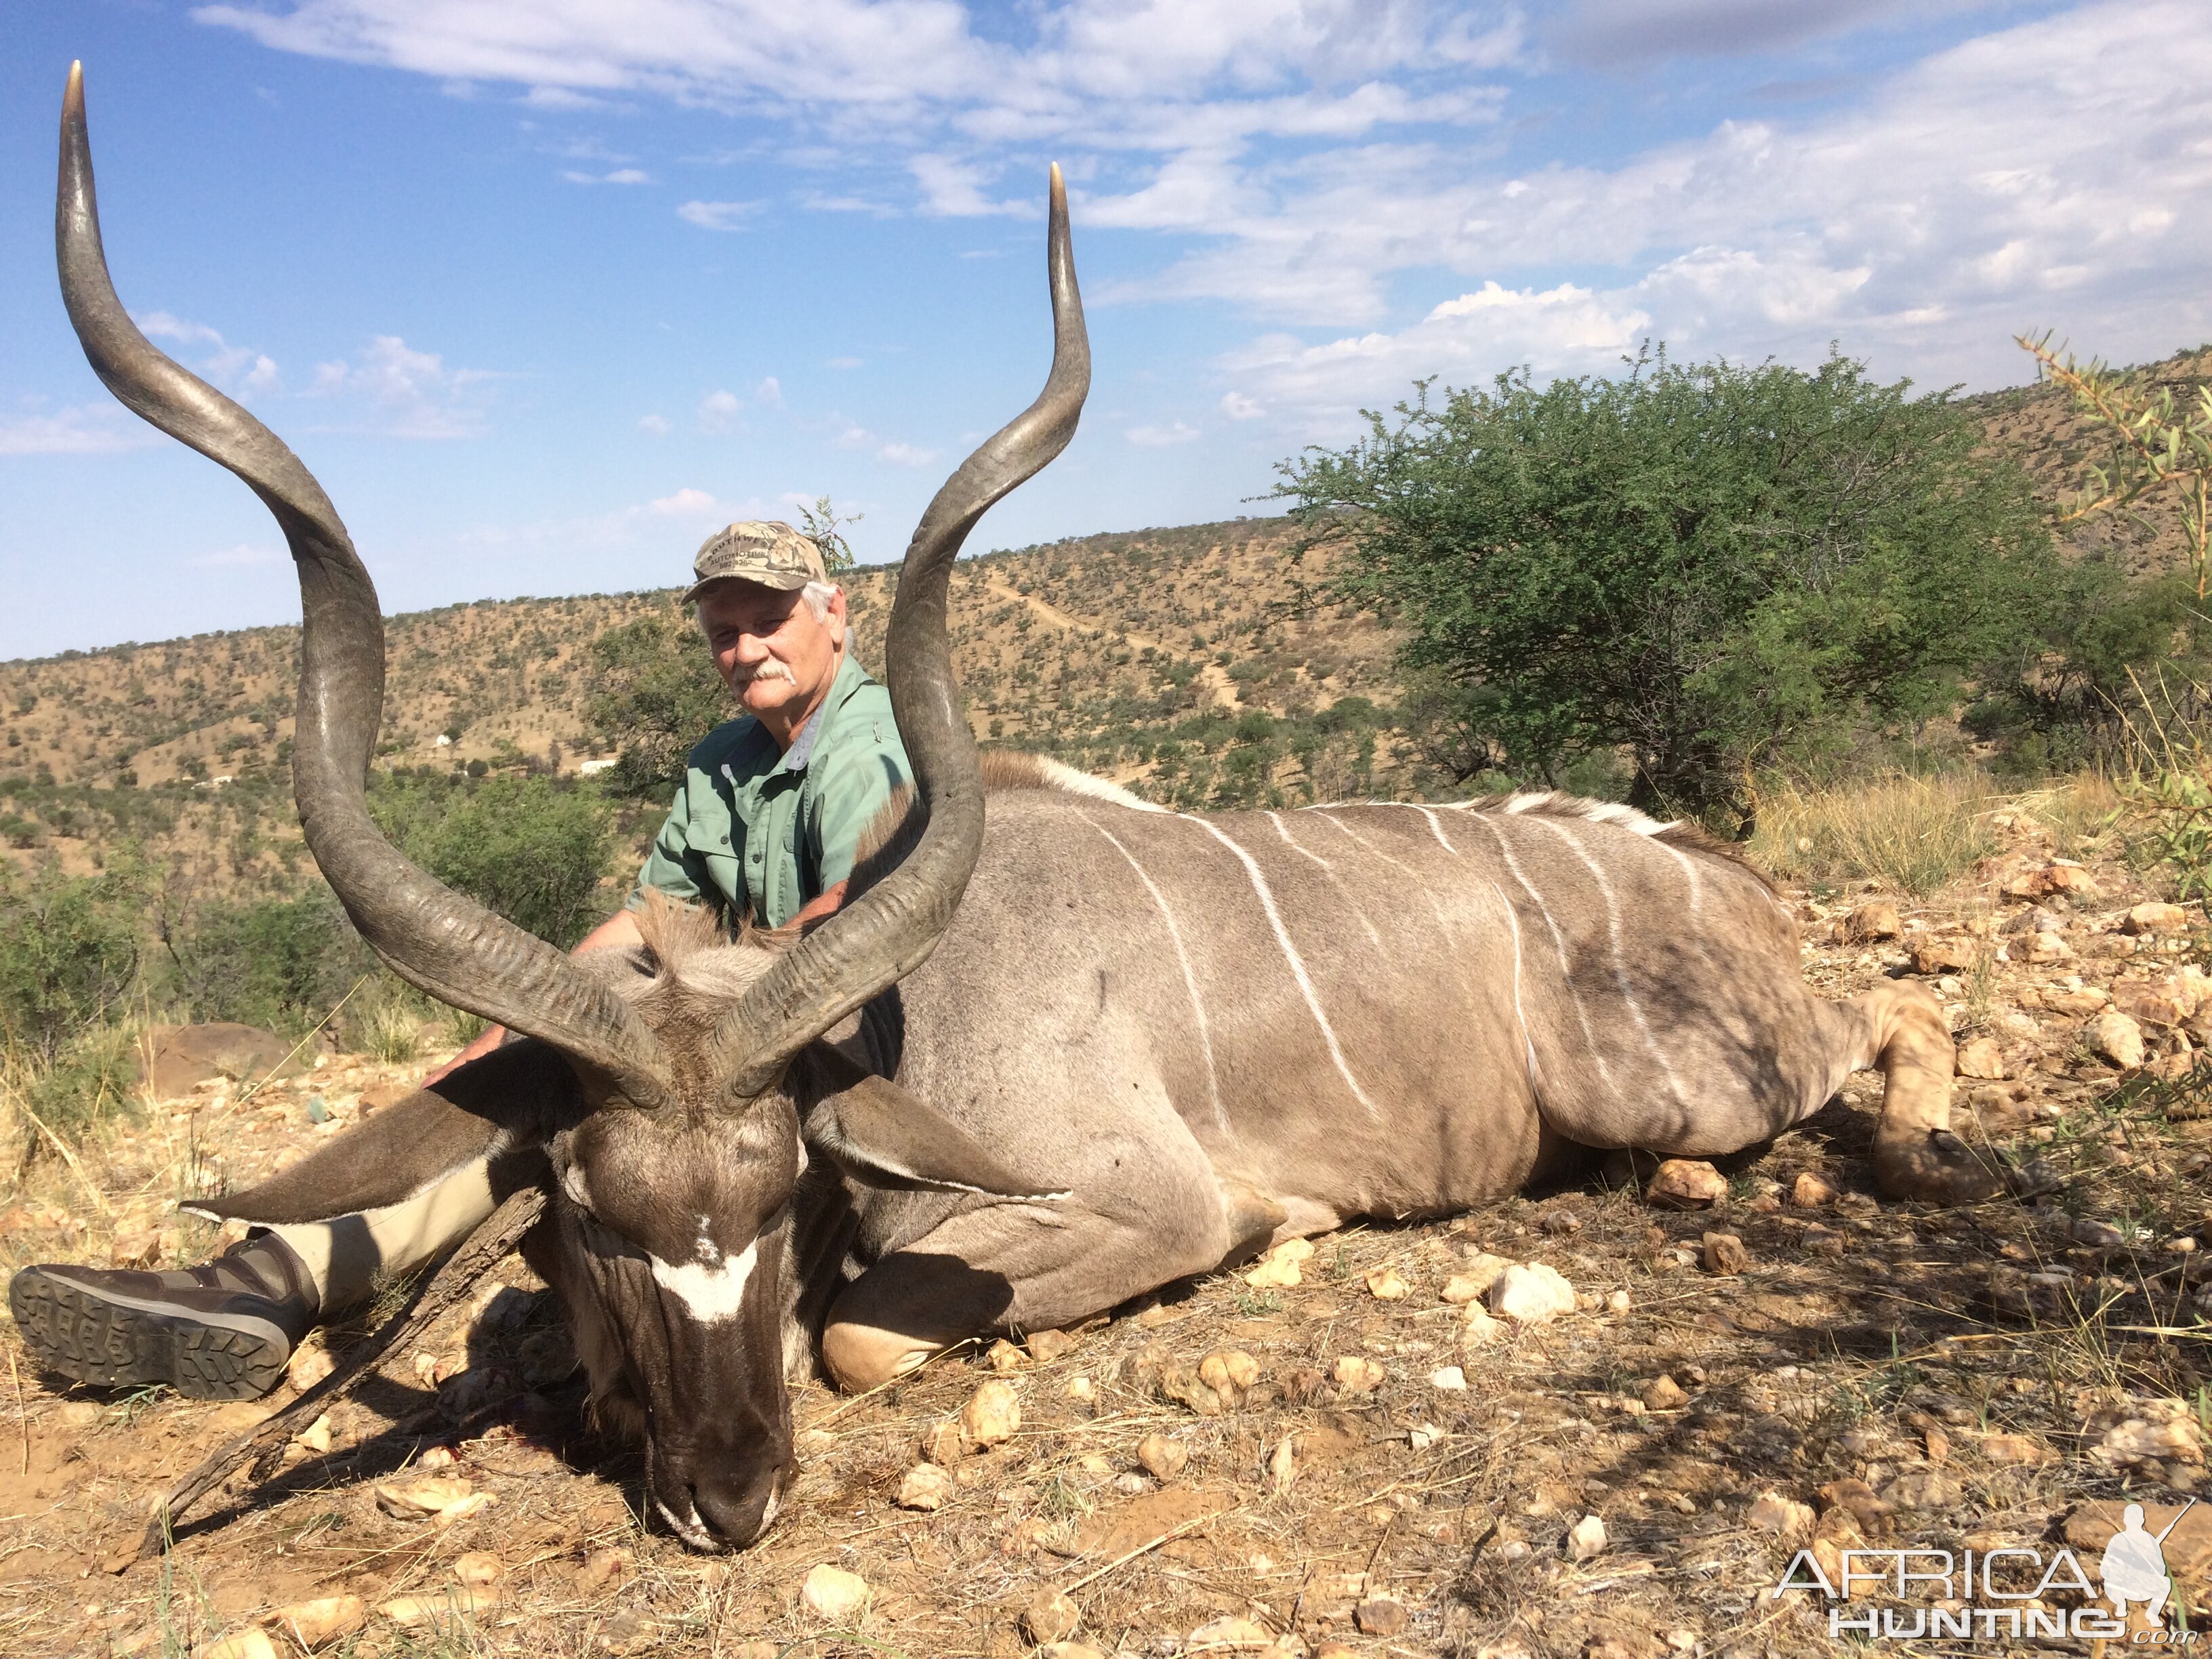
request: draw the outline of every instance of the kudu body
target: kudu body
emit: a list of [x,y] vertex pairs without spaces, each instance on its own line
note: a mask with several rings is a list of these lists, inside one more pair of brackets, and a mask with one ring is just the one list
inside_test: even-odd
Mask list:
[[495,1188],[542,1183],[552,1201],[527,1253],[562,1296],[603,1414],[643,1433],[653,1502],[678,1535],[701,1547],[749,1543],[770,1520],[793,1463],[786,1376],[817,1352],[847,1385],[877,1382],[951,1341],[989,1329],[1053,1327],[1348,1217],[1441,1214],[1510,1194],[1567,1146],[1712,1154],[1753,1145],[1819,1108],[1849,1070],[1881,1060],[1889,1073],[1878,1159],[1892,1187],[1920,1196],[1959,1197],[1991,1184],[1947,1131],[1952,1048],[1934,1000],[1907,988],[1831,1005],[1802,988],[1793,923],[1759,878],[1693,835],[1615,809],[1534,797],[1445,808],[1379,805],[1215,815],[1169,814],[1045,763],[1007,765],[985,824],[981,775],[951,671],[943,610],[951,559],[977,517],[1066,445],[1088,384],[1088,356],[1056,170],[1048,246],[1056,348],[1046,392],[948,481],[915,533],[890,623],[885,665],[919,799],[826,924],[725,943],[710,917],[652,911],[644,950],[569,960],[434,883],[375,834],[362,787],[381,705],[382,628],[370,583],[321,489],[272,434],[145,343],[115,300],[100,253],[79,82],[64,111],[58,239],[65,298],[94,368],[127,405],[242,476],[277,514],[301,571],[305,620],[295,784],[311,851],[367,939],[402,976],[525,1037],[374,1117],[274,1181],[207,1206],[253,1221],[308,1220],[395,1202],[472,1158],[490,1158]]

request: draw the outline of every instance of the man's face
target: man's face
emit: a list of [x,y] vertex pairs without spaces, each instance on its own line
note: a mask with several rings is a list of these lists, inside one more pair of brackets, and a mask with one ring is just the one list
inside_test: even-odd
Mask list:
[[841,592],[831,598],[826,616],[817,619],[797,591],[781,591],[733,578],[709,587],[698,599],[699,617],[718,671],[744,708],[773,727],[805,717],[825,693],[835,674],[846,630],[846,603]]

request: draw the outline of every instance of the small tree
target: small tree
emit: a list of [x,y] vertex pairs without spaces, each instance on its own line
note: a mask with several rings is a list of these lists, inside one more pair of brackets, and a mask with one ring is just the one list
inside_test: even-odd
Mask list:
[[602,633],[592,646],[598,689],[587,705],[586,717],[601,746],[615,750],[618,758],[608,778],[613,787],[629,794],[643,794],[671,787],[681,781],[689,750],[732,713],[729,693],[715,672],[698,629],[680,618],[650,615]]
[[77,1033],[118,1012],[138,971],[141,897],[129,876],[120,872],[70,878],[50,864],[25,878],[0,866],[0,1026],[10,1045],[20,1045],[48,1068]]
[[199,908],[173,942],[180,1001],[188,1018],[196,1020],[231,1020],[296,1037],[328,1013],[362,975],[375,972],[377,963],[328,889],[320,887],[291,898],[214,901]]
[[1964,678],[2033,639],[2055,558],[2047,529],[2018,468],[1978,453],[1978,424],[1945,393],[1916,398],[1837,355],[1810,374],[1772,363],[1677,365],[1648,348],[1620,379],[1564,379],[1540,387],[1525,370],[1500,376],[1491,391],[1419,388],[1392,422],[1369,412],[1369,436],[1342,451],[1313,450],[1280,469],[1313,544],[1341,547],[1334,586],[1407,628],[1404,665],[1454,706],[1431,713],[1468,771],[1482,757],[1517,775],[1555,781],[1577,758],[1620,751],[1632,769],[1632,801],[1747,823],[1753,768],[1844,744],[1869,722],[1922,718],[1951,703]]
[[2198,386],[2196,408],[2178,407],[2171,387],[2151,386],[2141,375],[2116,372],[2097,359],[2085,364],[2051,349],[2049,332],[2039,337],[2016,337],[2016,342],[2036,358],[2039,377],[2068,391],[2077,415],[2087,422],[2108,447],[2105,462],[2090,466],[2091,486],[2059,503],[2058,522],[2071,525],[2106,513],[2124,513],[2141,522],[2144,503],[2159,497],[2176,509],[2184,534],[2194,597],[2201,610],[2212,584],[2212,386]]
[[435,778],[381,777],[370,799],[372,815],[392,843],[436,878],[526,930],[566,950],[602,916],[607,905],[598,887],[608,871],[612,851],[613,812],[598,792],[544,777],[501,775],[465,785]]
[[841,526],[860,523],[865,515],[861,514],[840,514],[834,507],[830,497],[826,495],[817,497],[811,507],[800,507],[801,531],[817,544],[822,552],[826,571],[833,576],[850,572],[858,563]]

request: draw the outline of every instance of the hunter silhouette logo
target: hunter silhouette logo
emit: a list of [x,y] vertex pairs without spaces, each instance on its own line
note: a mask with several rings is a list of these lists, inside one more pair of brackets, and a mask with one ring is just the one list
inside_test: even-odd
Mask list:
[[2126,1619],[2130,1602],[2144,1603],[2144,1617],[2158,1628],[2164,1628],[2163,1608],[2172,1586],[2163,1553],[2163,1543],[2197,1501],[2193,1497],[2166,1528],[2154,1536],[2145,1527],[2143,1507],[2137,1504],[2129,1504],[2123,1511],[2124,1529],[2114,1534],[2103,1553],[2100,1568],[2106,1597],[2121,1620]]

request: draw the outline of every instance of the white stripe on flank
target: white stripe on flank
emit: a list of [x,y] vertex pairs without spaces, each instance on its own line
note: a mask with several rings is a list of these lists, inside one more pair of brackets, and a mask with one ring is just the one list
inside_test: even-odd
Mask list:
[[1661,841],[1656,843],[1674,856],[1685,872],[1689,889],[1689,915],[1693,921],[1698,917],[1701,910],[1702,883],[1694,859],[1670,842]]
[[709,1325],[733,1318],[740,1310],[746,1285],[757,1259],[757,1239],[738,1255],[711,1266],[697,1261],[675,1266],[649,1255],[653,1279],[684,1304],[694,1317]]
[[1673,1066],[1659,1048],[1656,1036],[1629,982],[1620,947],[1619,908],[1613,886],[1599,864],[1560,821],[1544,815],[1525,815],[1528,821],[1542,825],[1571,848],[1597,883],[1605,902],[1613,973],[1620,993],[1628,1006],[1650,1054],[1663,1073],[1677,1102],[1687,1110],[1688,1103]]
[[1425,806],[1417,805],[1415,809],[1421,812],[1438,842],[1455,857],[1461,856],[1459,850],[1445,836],[1435,811]]
[[1358,921],[1372,943],[1380,947],[1382,941],[1377,930],[1328,861],[1297,842],[1291,836],[1277,812],[1269,811],[1266,815],[1286,845],[1322,868],[1339,895]]
[[[1364,852],[1401,872],[1428,902],[1448,945],[1454,946],[1455,961],[1462,973],[1464,983],[1465,962],[1460,959],[1455,932],[1443,908],[1437,901],[1427,878],[1412,866],[1381,850],[1337,817],[1334,809],[1320,811],[1321,820],[1346,834]],[[1390,805],[1397,803],[1366,803],[1370,805]]]
[[1523,1039],[1527,1068],[1533,1097],[1540,1106],[1541,1095],[1538,1079],[1538,1064],[1522,1001],[1522,941],[1516,915],[1500,886],[1493,879],[1491,884],[1509,920],[1514,946],[1514,971],[1513,989],[1516,1011]]
[[1219,1094],[1216,1065],[1210,1036],[1210,1030],[1193,966],[1173,912],[1158,887],[1126,846],[1117,838],[1078,808],[1078,816],[1084,818],[1121,854],[1151,895],[1170,933],[1192,1006],[1206,1065],[1210,1097],[1214,1117],[1222,1131],[1235,1139]]
[[1496,839],[1507,869],[1540,914],[1553,939],[1561,965],[1562,982],[1573,1006],[1583,1036],[1584,1048],[1596,1063],[1601,1081],[1608,1087],[1614,1087],[1603,1050],[1598,1046],[1572,970],[1572,966],[1562,933],[1545,902],[1522,870],[1498,823],[1489,814],[1472,813],[1469,818],[1487,829]]
[[1322,1036],[1337,1069],[1353,1094],[1371,1115],[1379,1115],[1378,1109],[1351,1071],[1336,1036],[1320,1004],[1310,977],[1287,932],[1259,866],[1250,854],[1216,826],[1204,818],[1182,815],[1215,837],[1235,854],[1245,869],[1297,985]]

